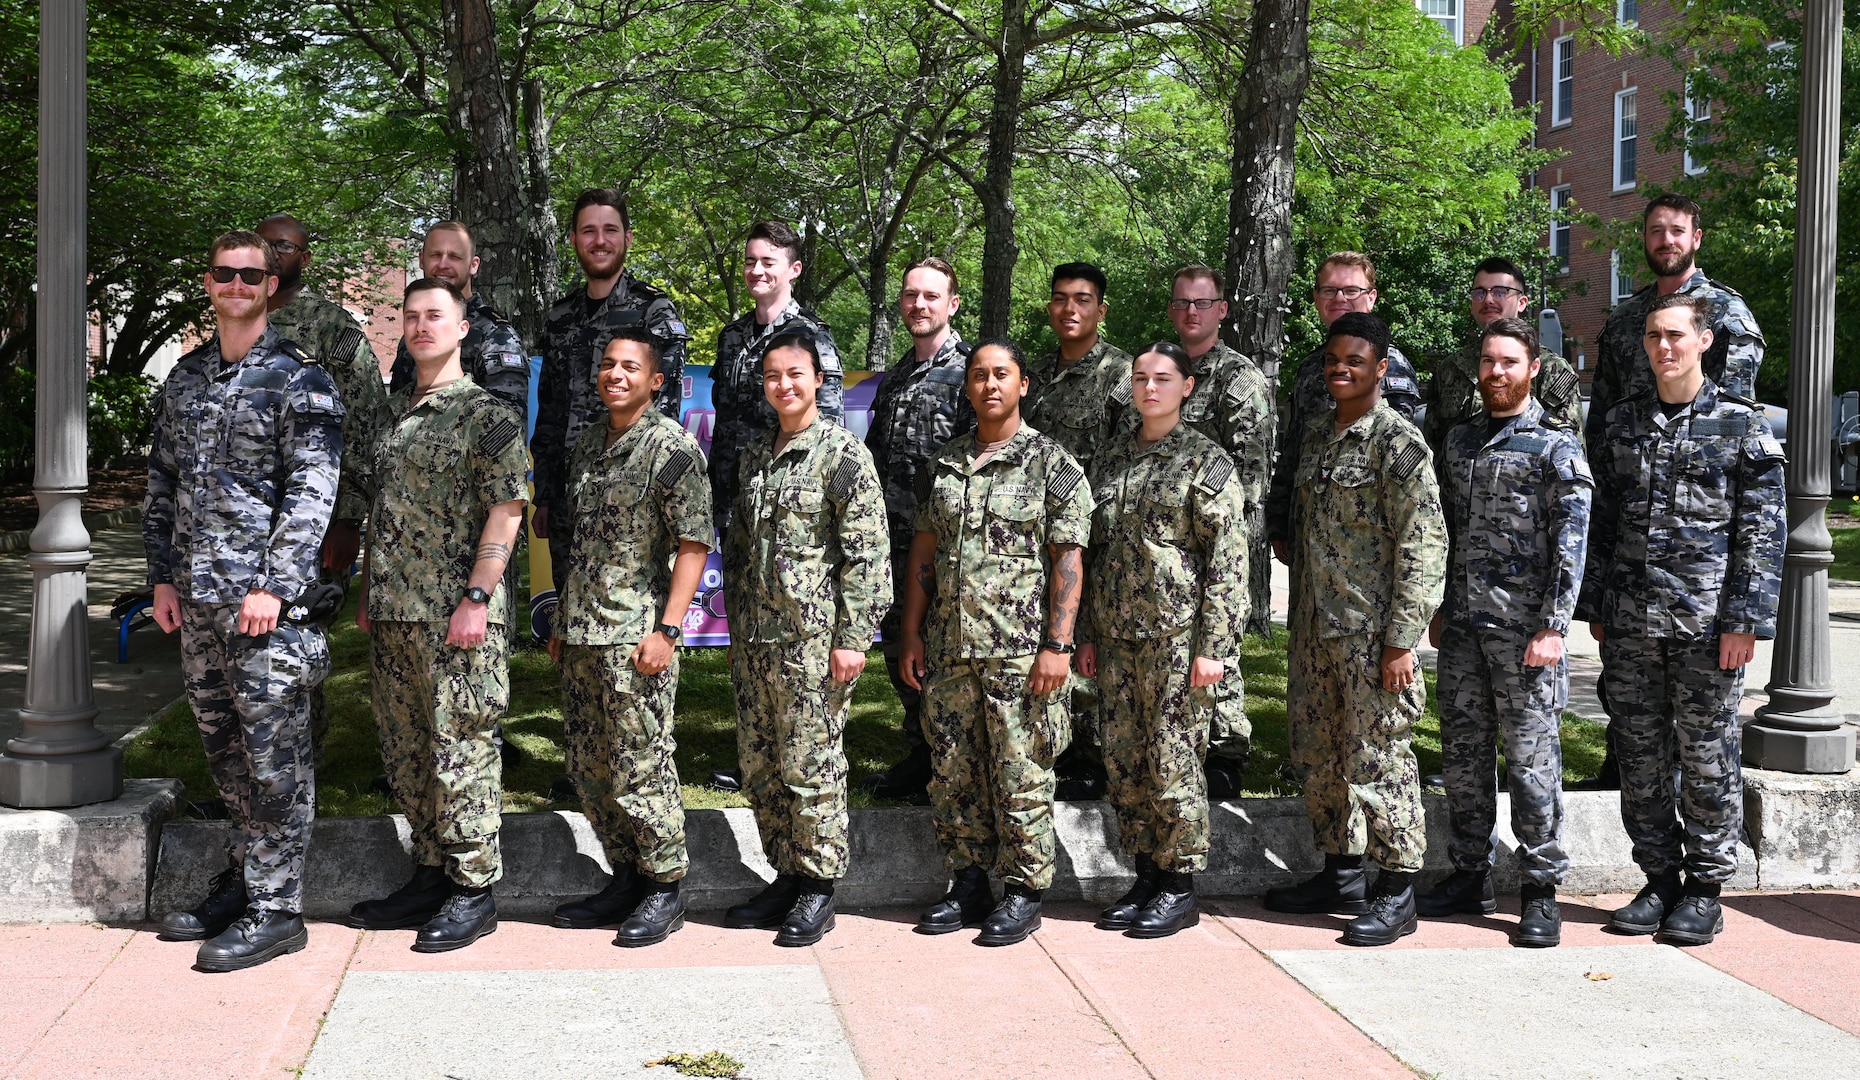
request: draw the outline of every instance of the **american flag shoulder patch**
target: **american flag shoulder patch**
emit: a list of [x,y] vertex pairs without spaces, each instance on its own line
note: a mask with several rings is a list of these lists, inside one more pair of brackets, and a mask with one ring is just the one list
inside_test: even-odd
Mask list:
[[687,449],[681,447],[675,450],[668,458],[654,477],[654,485],[664,489],[671,489],[694,463],[693,457]]
[[1196,482],[1199,487],[1211,494],[1217,493],[1222,490],[1233,473],[1232,461],[1225,454],[1213,458],[1204,466]]
[[1406,481],[1426,459],[1427,451],[1423,443],[1410,441],[1396,456],[1391,465],[1391,471],[1396,478]]
[[486,455],[495,455],[503,451],[519,434],[519,429],[515,422],[506,418],[500,418],[481,434],[477,442],[477,450]]
[[840,464],[830,479],[826,487],[827,494],[836,502],[844,502],[852,493],[859,477],[859,464],[855,457],[849,454],[841,459]]
[[1048,475],[1047,489],[1050,496],[1055,499],[1064,500],[1070,497],[1083,477],[1083,472],[1077,464],[1068,458],[1061,461]]

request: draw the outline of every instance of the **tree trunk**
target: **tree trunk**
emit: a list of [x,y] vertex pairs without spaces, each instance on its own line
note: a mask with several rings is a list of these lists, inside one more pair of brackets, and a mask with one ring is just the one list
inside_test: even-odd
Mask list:
[[523,340],[530,343],[533,350],[539,348],[542,325],[549,307],[560,293],[560,274],[558,258],[559,224],[553,209],[553,191],[552,148],[541,79],[529,79],[523,85],[523,113],[528,161],[528,207],[524,216],[526,250],[530,266],[531,284],[527,294],[509,316],[516,325]]
[[476,252],[483,261],[473,287],[501,311],[536,321],[540,309],[526,223],[528,202],[520,168],[513,108],[498,56],[495,17],[490,0],[442,0],[449,94],[448,105],[452,125],[467,141],[455,157],[454,202],[456,215],[473,230]]
[[1010,328],[1013,276],[1019,253],[1015,238],[1016,209],[1013,194],[1013,172],[1018,144],[1029,30],[1026,14],[1026,0],[1003,0],[1000,51],[994,77],[984,172],[976,191],[983,207],[984,237],[981,309],[981,334],[983,338],[1005,336]]
[[899,320],[896,298],[890,295],[888,271],[891,247],[888,242],[876,248],[869,256],[866,289],[869,310],[866,367],[873,372],[887,370],[892,348],[893,336]]

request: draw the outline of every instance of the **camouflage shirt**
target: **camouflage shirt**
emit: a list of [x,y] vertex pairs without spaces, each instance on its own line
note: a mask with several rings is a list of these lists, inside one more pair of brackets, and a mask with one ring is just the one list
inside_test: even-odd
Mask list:
[[[411,387],[390,397],[388,415],[392,422],[381,435],[375,467],[379,482],[372,510],[369,536],[367,614],[374,621],[446,622],[464,595],[490,508],[526,497],[528,463],[520,432],[509,410],[470,380],[462,378],[431,393],[416,407]],[[509,589],[497,588],[488,607],[488,621],[499,625],[509,620]]]
[[[475,293],[466,299],[466,315],[471,327],[461,345],[460,356],[463,373],[515,411],[522,426],[527,430],[528,418],[530,364],[528,355],[513,325],[502,319],[486,300]],[[415,382],[417,365],[402,341],[397,347],[389,388],[390,392],[398,392]]]
[[[1254,523],[1263,510],[1271,469],[1273,407],[1272,390],[1261,370],[1248,357],[1217,341],[1209,351],[1194,360],[1196,387],[1182,405],[1181,420],[1213,441],[1232,458],[1245,507],[1247,523]],[[1140,423],[1132,407],[1133,424]]]
[[881,486],[870,455],[853,433],[820,417],[776,453],[778,430],[761,434],[744,449],[733,511],[724,539],[725,592],[732,640],[742,642],[789,642],[830,635],[832,647],[864,651],[871,647],[880,618],[892,601],[892,579]]
[[1523,412],[1492,433],[1488,413],[1456,426],[1448,435],[1439,472],[1451,550],[1442,618],[1467,625],[1498,627],[1528,633],[1547,628],[1567,635],[1583,574],[1593,482],[1575,425],[1550,414],[1532,397]]
[[820,357],[824,378],[816,396],[820,416],[836,424],[843,422],[843,371],[828,325],[792,299],[774,322],[764,327],[756,322],[754,309],[729,324],[720,332],[716,362],[712,369],[712,397],[715,414],[708,466],[712,489],[714,519],[722,526],[734,501],[739,459],[750,442],[761,434],[778,429],[778,417],[764,395],[760,362],[769,343],[776,335],[790,332],[811,334]]
[[1058,352],[1051,352],[1029,362],[1027,373],[1030,385],[1021,405],[1022,419],[1060,444],[1082,469],[1089,471],[1099,446],[1109,438],[1122,434],[1128,424],[1126,408],[1132,402],[1132,357],[1100,338],[1082,358],[1063,365]]
[[142,524],[150,585],[172,584],[184,600],[200,603],[239,603],[252,589],[262,589],[286,601],[296,600],[317,578],[321,544],[333,511],[342,456],[344,407],[331,376],[269,327],[241,360],[229,364],[221,358],[218,335],[179,360],[157,398]]
[[[1426,407],[1422,431],[1435,455],[1437,468],[1444,464],[1443,452],[1449,432],[1460,424],[1481,418],[1486,414],[1479,390],[1480,348],[1476,341],[1440,361],[1423,391],[1422,400]],[[1579,432],[1582,424],[1579,376],[1567,359],[1549,350],[1539,349],[1540,372],[1532,380],[1532,394],[1550,417]]]
[[1103,446],[1089,481],[1095,502],[1084,605],[1084,640],[1148,640],[1194,629],[1194,654],[1218,659],[1237,655],[1248,615],[1248,549],[1242,492],[1231,458],[1209,438],[1182,422],[1153,446],[1141,449],[1134,431]]
[[1340,432],[1328,413],[1313,418],[1304,430],[1295,484],[1293,515],[1291,594],[1293,623],[1314,620],[1319,637],[1373,634],[1387,646],[1412,649],[1419,641],[1441,599],[1448,543],[1436,479],[1422,435],[1384,401]]
[[1707,378],[1695,400],[1669,418],[1654,393],[1645,394],[1610,410],[1594,460],[1597,484],[1587,563],[1576,618],[1602,624],[1608,634],[1705,641],[1727,632],[1774,637],[1786,532],[1784,505],[1784,455],[1758,403],[1723,392]]
[[919,475],[917,530],[936,536],[935,584],[923,636],[929,657],[945,659],[1029,656],[1037,652],[1047,630],[1047,582],[1052,572],[1049,546],[1089,544],[1092,498],[1082,468],[1059,444],[1024,422],[1006,444],[977,467],[975,433],[955,437]]
[[[1303,358],[1296,371],[1287,415],[1286,438],[1274,470],[1266,506],[1267,536],[1274,541],[1290,538],[1293,497],[1292,482],[1299,468],[1303,434],[1314,419],[1325,417],[1336,408],[1324,379],[1324,353],[1321,348]],[[1420,405],[1420,385],[1413,365],[1398,348],[1390,345],[1387,355],[1388,367],[1382,380],[1382,403],[1402,418],[1412,421]]]
[[[1603,434],[1604,419],[1616,405],[1653,391],[1654,382],[1643,339],[1647,312],[1659,298],[1657,283],[1642,288],[1612,310],[1602,330],[1584,439],[1593,454]],[[1710,306],[1709,324],[1714,341],[1704,355],[1702,366],[1705,377],[1735,396],[1754,399],[1765,343],[1753,314],[1738,293],[1709,279],[1696,269],[1676,293],[1706,298]]]
[[608,447],[606,425],[586,428],[578,442],[571,463],[568,494],[576,523],[566,584],[552,631],[571,645],[616,645],[637,643],[659,626],[670,591],[673,562],[682,540],[709,546],[714,536],[710,515],[710,494],[698,444],[678,423],[649,408]]
[[333,380],[345,410],[343,437],[346,448],[333,516],[336,520],[360,520],[366,517],[373,480],[369,471],[372,445],[382,422],[386,398],[378,360],[360,322],[343,307],[305,287],[289,303],[269,313],[268,322],[283,340],[291,341],[309,353]]
[[598,301],[590,300],[583,285],[553,305],[544,324],[541,352],[543,359],[538,388],[538,409],[531,446],[535,462],[536,503],[555,511],[566,511],[566,476],[570,455],[584,429],[604,424],[608,412],[597,394],[596,375],[606,345],[620,328],[643,328],[657,339],[662,350],[661,368],[665,382],[654,398],[655,408],[675,421],[681,418],[685,345],[690,336],[669,295],[623,271],[609,295]]
[[965,391],[966,359],[971,349],[952,330],[928,363],[919,362],[912,348],[896,366],[885,373],[878,387],[865,444],[871,452],[882,483],[891,547],[895,558],[908,549],[915,531],[917,475],[922,467],[953,437],[974,429],[977,420]]

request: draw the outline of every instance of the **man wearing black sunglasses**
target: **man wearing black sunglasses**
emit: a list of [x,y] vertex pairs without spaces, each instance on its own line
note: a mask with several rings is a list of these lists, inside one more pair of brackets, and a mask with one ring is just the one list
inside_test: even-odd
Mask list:
[[320,548],[335,502],[342,452],[344,407],[330,375],[267,322],[267,299],[277,287],[275,254],[254,232],[230,232],[211,245],[205,284],[216,322],[216,334],[176,364],[161,392],[156,412],[143,523],[155,622],[167,633],[180,629],[185,684],[213,775],[234,827],[231,866],[215,877],[202,904],[161,917],[163,940],[201,941],[195,965],[205,971],[242,970],[306,947],[302,884],[307,839],[314,814],[314,772],[310,731],[310,696],[330,670],[324,629],[310,618]]

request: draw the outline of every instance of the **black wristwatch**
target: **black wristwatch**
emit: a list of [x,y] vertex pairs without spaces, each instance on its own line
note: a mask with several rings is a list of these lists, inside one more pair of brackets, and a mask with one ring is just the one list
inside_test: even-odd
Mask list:
[[473,586],[466,589],[464,595],[464,599],[477,604],[488,604],[492,594],[481,588]]
[[681,627],[671,624],[661,623],[657,625],[656,630],[663,635],[670,641],[674,643],[678,642],[682,636],[682,631]]
[[1072,643],[1064,643],[1051,639],[1047,639],[1041,643],[1041,650],[1052,651],[1065,655],[1075,654],[1076,650],[1076,645]]

